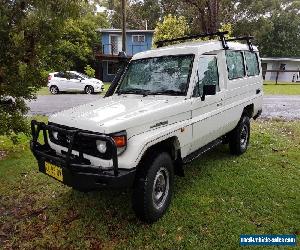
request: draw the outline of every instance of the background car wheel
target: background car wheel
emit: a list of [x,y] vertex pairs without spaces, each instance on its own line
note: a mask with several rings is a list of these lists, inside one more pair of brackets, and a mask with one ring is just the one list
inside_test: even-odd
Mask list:
[[144,159],[142,164],[137,170],[132,199],[133,209],[139,219],[143,221],[148,223],[152,223],[156,221],[162,217],[168,208],[170,204],[173,191],[174,172],[172,159],[168,153],[164,152],[159,154],[155,152],[155,157],[152,153],[150,158]]
[[59,90],[57,86],[54,85],[50,87],[50,91],[52,95],[53,94],[54,95],[59,93]]
[[88,94],[93,94],[94,92],[94,88],[91,86],[86,86],[85,89],[85,93]]
[[250,118],[247,116],[243,116],[236,127],[229,135],[229,144],[230,152],[235,155],[240,155],[244,153],[247,150],[249,142],[250,136]]

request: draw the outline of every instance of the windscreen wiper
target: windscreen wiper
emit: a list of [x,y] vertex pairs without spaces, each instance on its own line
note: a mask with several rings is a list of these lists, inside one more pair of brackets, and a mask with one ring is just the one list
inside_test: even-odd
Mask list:
[[148,95],[150,91],[149,90],[137,89],[131,88],[133,89],[130,89],[118,91],[118,95],[125,94],[139,94],[145,96],[147,96]]
[[147,94],[156,95],[175,95],[173,96],[180,95],[180,96],[184,95],[184,93],[180,91],[172,90],[161,90],[163,91],[150,92]]

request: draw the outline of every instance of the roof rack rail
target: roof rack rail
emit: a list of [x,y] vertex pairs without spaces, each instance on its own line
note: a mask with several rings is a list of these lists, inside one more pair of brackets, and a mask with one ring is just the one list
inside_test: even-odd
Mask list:
[[253,46],[251,39],[255,38],[253,37],[255,36],[241,36],[243,37],[239,37],[227,39],[227,41],[239,41],[244,40],[246,41],[250,51],[252,52],[254,51]]
[[179,41],[185,41],[198,38],[210,37],[211,38],[215,36],[218,36],[221,42],[224,49],[225,50],[229,49],[227,42],[232,41],[239,41],[244,40],[246,41],[250,51],[253,52],[253,46],[251,40],[252,39],[255,37],[251,36],[245,36],[233,38],[226,39],[225,35],[229,34],[228,33],[228,31],[224,31],[224,32],[219,31],[219,32],[210,33],[206,33],[195,35],[187,36],[173,39],[169,39],[158,41],[154,44],[156,44],[158,48],[161,47],[165,46],[166,43],[174,42]]
[[218,31],[220,32],[208,33],[204,33],[196,35],[192,35],[178,38],[173,39],[169,39],[158,41],[154,44],[156,44],[158,48],[163,46],[167,43],[178,41],[184,41],[199,38],[209,37],[211,38],[215,36],[219,36],[221,42],[224,49],[228,49],[229,48],[227,44],[227,42],[225,38],[225,35],[228,34],[228,31],[223,31],[225,32]]

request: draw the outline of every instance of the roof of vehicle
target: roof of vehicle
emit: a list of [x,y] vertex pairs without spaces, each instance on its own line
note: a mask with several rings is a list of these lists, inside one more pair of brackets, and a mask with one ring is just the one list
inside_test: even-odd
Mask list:
[[[135,54],[132,59],[134,60],[139,59],[152,57],[156,57],[169,55],[192,54],[201,53],[206,53],[219,50],[223,50],[222,44],[220,41],[214,40],[210,40],[210,41],[188,42],[157,48],[143,52]],[[244,44],[236,42],[228,42],[229,50],[249,50],[248,44]],[[258,51],[257,47],[253,46],[254,51]]]

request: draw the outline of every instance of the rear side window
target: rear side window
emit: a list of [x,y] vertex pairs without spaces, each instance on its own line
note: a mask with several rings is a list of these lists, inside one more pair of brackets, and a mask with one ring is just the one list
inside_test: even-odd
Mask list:
[[243,52],[239,51],[226,51],[226,59],[228,72],[228,76],[229,80],[245,77],[245,69],[244,65]]
[[244,56],[245,54],[246,68],[247,72],[247,76],[252,76],[259,75],[259,67],[257,55],[256,53],[248,52],[250,51],[245,51]]
[[59,72],[59,73],[54,74],[54,77],[65,78],[66,78],[64,73],[63,72]]

